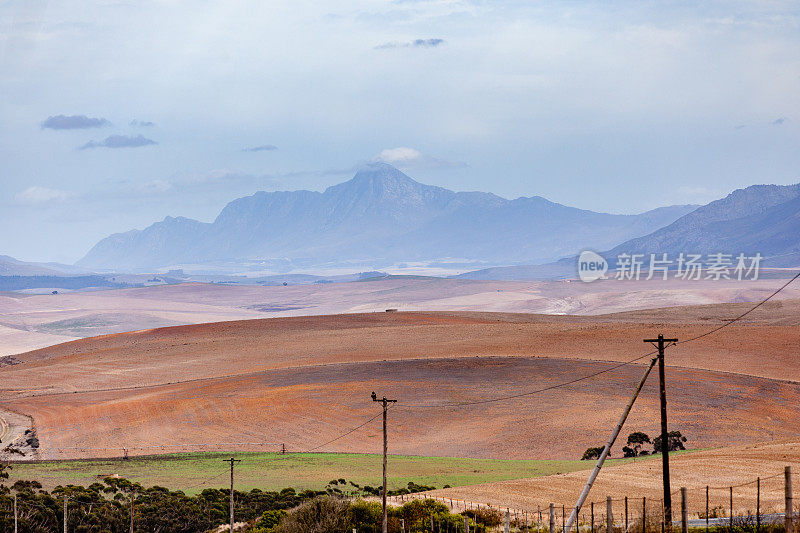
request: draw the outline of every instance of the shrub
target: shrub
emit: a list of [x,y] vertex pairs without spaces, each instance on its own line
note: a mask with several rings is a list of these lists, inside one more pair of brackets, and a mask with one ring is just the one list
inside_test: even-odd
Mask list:
[[339,533],[348,529],[348,514],[349,502],[340,499],[328,497],[318,497],[304,503],[292,510],[288,514],[280,523],[277,529],[277,533]]

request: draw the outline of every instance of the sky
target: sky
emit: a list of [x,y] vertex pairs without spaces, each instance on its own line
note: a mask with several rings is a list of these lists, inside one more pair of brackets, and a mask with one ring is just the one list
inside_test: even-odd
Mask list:
[[171,214],[212,221],[227,202],[260,190],[322,189],[350,178],[359,166],[375,160],[391,162],[419,181],[456,190],[486,190],[508,198],[539,195],[567,205],[614,213],[634,213],[669,204],[705,203],[752,183],[800,183],[800,5],[796,1],[648,2],[398,0],[394,1],[120,1],[8,0],[0,3],[0,252],[23,260],[75,262],[107,234],[145,227]]

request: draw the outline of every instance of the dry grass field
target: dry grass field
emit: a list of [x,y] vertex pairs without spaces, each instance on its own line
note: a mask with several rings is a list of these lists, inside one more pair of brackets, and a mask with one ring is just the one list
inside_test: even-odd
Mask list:
[[[672,489],[676,492],[682,487],[686,487],[690,518],[697,518],[699,513],[705,511],[705,486],[709,485],[710,508],[719,507],[728,512],[730,495],[729,487],[749,482],[753,483],[734,488],[734,514],[756,513],[756,478],[761,477],[761,512],[784,512],[784,466],[792,466],[795,476],[800,469],[800,438],[793,441],[774,442],[730,447],[671,455],[670,468]],[[575,502],[589,475],[587,470],[554,475],[466,486],[434,491],[430,495],[464,500],[497,506],[508,506],[524,509],[546,508],[551,501],[557,504],[560,524],[562,504],[569,509]],[[594,501],[598,519],[601,513],[605,513],[607,496],[612,496],[614,513],[617,520],[624,516],[624,497],[628,495],[631,515],[639,517],[643,496],[650,500],[652,508],[658,508],[662,495],[660,458],[653,458],[604,468],[594,485],[583,514],[588,518],[589,502]],[[673,494],[674,505],[679,505],[679,494]]]

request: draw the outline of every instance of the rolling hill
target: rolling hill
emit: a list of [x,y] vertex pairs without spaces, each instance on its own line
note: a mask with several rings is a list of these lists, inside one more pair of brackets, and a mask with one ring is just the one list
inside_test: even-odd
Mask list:
[[[438,405],[519,394],[608,369],[611,362],[632,360],[647,351],[640,340],[661,331],[682,339],[694,336],[741,312],[746,305],[735,304],[582,317],[489,313],[374,313],[239,321],[153,329],[78,340],[16,356],[16,363],[3,369],[7,384],[0,392],[2,409],[30,416],[39,434],[41,458],[120,455],[122,445],[135,454],[152,453],[151,445],[169,445],[171,451],[191,450],[195,443],[282,442],[292,451],[377,452],[380,448],[379,422],[344,434],[379,413],[368,397],[372,389],[401,401],[391,411],[392,453],[485,458],[575,458],[607,434],[643,370],[640,364],[626,366],[584,382],[527,398],[462,407]],[[790,347],[798,343],[798,301],[770,302],[724,333],[670,349],[667,374],[672,426],[690,436],[692,447],[751,443],[771,433],[777,438],[795,435],[800,429],[795,410],[785,408],[800,403],[800,376]],[[658,386],[649,381],[628,425],[653,434],[658,426]]]

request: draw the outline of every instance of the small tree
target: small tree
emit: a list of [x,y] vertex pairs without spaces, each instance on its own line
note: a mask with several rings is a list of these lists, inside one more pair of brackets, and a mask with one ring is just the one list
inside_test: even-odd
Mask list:
[[624,457],[636,457],[642,455],[641,450],[642,446],[646,443],[651,443],[650,437],[645,433],[637,431],[630,434],[627,439],[627,446],[623,447],[623,451]]
[[[687,438],[683,436],[680,431],[669,431],[667,441],[668,451],[685,450],[684,442],[687,442]],[[661,453],[662,440],[660,435],[653,439],[654,453]]]
[[[582,457],[581,460],[591,460],[598,459],[604,450],[604,445],[599,447],[593,447],[587,448]],[[610,458],[610,453],[609,456]]]

